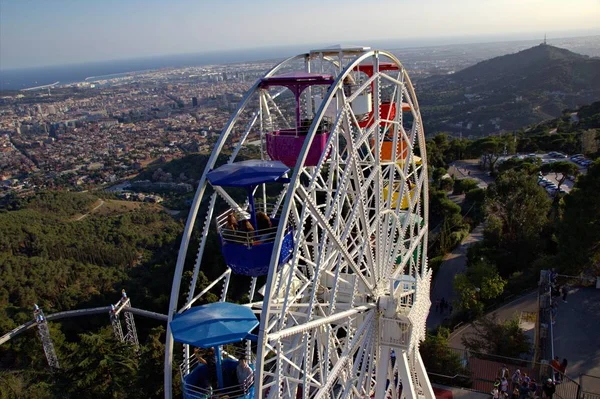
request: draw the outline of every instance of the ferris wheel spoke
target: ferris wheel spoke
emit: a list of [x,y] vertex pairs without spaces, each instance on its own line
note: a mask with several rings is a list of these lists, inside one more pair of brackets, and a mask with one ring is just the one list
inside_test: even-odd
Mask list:
[[256,113],[249,121],[244,131],[234,149],[228,161],[229,163],[233,162],[236,158],[238,154],[255,124],[258,119],[259,115],[260,114]]

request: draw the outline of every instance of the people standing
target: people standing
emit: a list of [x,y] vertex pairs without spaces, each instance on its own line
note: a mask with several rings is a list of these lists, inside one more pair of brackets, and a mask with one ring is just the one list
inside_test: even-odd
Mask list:
[[498,377],[501,379],[504,378],[508,378],[509,374],[509,370],[505,364],[503,364],[498,373]]
[[567,375],[566,374],[566,370],[568,363],[567,359],[565,358],[563,358],[563,360],[560,365],[559,372],[560,370],[561,376]]
[[521,373],[519,369],[518,368],[512,376],[512,386],[513,390],[519,387],[521,383]]
[[503,376],[501,380],[500,389],[503,395],[506,396],[508,395],[508,385],[507,377],[505,377]]
[[551,378],[548,378],[542,388],[542,391],[543,397],[547,398],[552,399],[554,394],[556,390],[556,387]]
[[560,369],[561,365],[560,364],[559,357],[557,356],[555,356],[551,363],[551,366],[553,370],[554,376],[554,380],[559,381],[560,381]]
[[525,380],[523,380],[521,385],[520,388],[520,398],[523,399],[527,399],[529,395],[530,390],[529,386],[529,382],[528,382]]

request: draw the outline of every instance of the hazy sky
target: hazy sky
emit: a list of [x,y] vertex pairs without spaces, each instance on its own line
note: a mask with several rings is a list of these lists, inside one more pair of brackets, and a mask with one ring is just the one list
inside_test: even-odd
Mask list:
[[366,45],[372,40],[397,39],[408,41],[415,38],[473,36],[475,41],[482,36],[496,36],[517,33],[526,36],[530,33],[571,31],[600,34],[600,0],[361,0],[272,0],[161,0],[0,0],[0,69],[141,57],[166,54],[195,53],[223,49],[233,49],[298,44],[353,42]]

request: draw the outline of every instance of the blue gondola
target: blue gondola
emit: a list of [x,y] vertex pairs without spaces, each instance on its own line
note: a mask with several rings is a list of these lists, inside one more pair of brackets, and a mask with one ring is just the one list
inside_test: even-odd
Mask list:
[[[205,363],[198,361],[201,357],[192,357],[182,370],[183,380],[183,391],[185,399],[204,399],[226,395],[232,398],[242,398],[249,399],[253,398],[253,374],[248,375],[244,381],[239,381],[236,374],[239,362],[231,358],[222,359],[221,350],[222,345],[239,343],[246,340],[256,340],[256,336],[251,333],[259,324],[257,318],[249,307],[225,302],[218,302],[192,308],[176,316],[170,324],[174,340],[198,348],[213,350],[212,355],[214,359],[206,357]],[[254,365],[249,361],[249,368],[254,371]]]
[[[256,187],[261,184],[278,182],[285,183],[289,181],[284,177],[290,168],[279,161],[248,160],[224,165],[208,173],[207,177],[210,183],[214,186],[245,188],[248,194],[250,219],[237,220],[234,210],[230,210],[217,219],[217,225],[222,253],[226,263],[236,274],[255,277],[268,274],[276,234],[279,222],[278,218],[268,217],[267,227],[262,226],[258,223],[253,194]],[[293,236],[293,230],[287,226],[280,252],[278,267],[287,262],[291,257],[294,249]],[[252,228],[243,228],[248,222]]]

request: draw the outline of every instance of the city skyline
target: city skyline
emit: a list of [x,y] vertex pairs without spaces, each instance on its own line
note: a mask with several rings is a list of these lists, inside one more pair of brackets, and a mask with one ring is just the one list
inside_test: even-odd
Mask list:
[[460,0],[451,3],[429,0],[414,4],[403,1],[379,1],[369,4],[353,1],[330,1],[326,5],[310,0],[303,2],[240,2],[222,4],[181,1],[174,4],[152,1],[131,0],[123,4],[115,1],[96,3],[53,2],[0,0],[0,66],[2,70],[160,56],[174,54],[197,53],[271,47],[287,47],[305,44],[330,44],[356,42],[360,44],[387,43],[401,47],[441,43],[528,39],[540,36],[546,31],[552,37],[600,34],[597,21],[600,16],[600,2],[593,0],[579,0],[569,7],[569,13],[564,14],[564,2],[552,0]]

